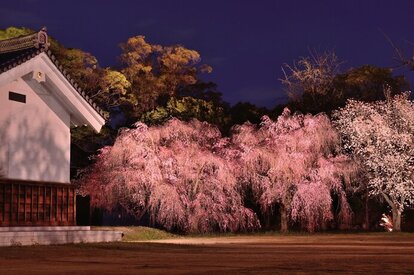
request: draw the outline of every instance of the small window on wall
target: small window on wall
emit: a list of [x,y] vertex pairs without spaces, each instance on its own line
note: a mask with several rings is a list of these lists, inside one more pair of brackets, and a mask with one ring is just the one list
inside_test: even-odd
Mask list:
[[18,93],[12,92],[10,90],[9,95],[9,100],[15,101],[23,103],[26,103],[26,95]]

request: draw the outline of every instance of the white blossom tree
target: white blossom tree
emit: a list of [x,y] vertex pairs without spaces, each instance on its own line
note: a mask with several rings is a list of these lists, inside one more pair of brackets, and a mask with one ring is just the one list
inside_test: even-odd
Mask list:
[[367,183],[370,196],[379,196],[384,199],[391,208],[394,227],[394,231],[401,231],[401,216],[406,206],[414,202],[414,103],[408,99],[410,94],[406,93],[386,100],[369,103],[350,100],[347,105],[334,114],[335,124],[340,133],[345,151],[355,156],[361,163],[368,177]]

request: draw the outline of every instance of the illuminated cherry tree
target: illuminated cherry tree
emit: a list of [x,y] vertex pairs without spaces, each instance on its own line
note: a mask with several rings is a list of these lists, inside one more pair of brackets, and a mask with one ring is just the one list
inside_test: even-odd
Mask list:
[[313,231],[323,226],[334,219],[332,200],[332,193],[338,197],[340,211],[337,216],[337,222],[344,227],[351,221],[351,211],[347,201],[344,184],[349,181],[352,169],[347,157],[336,154],[338,139],[326,115],[311,116],[291,115],[287,108],[275,122],[264,116],[260,128],[247,123],[234,128],[234,134],[229,138],[222,138],[218,129],[208,124],[194,120],[187,123],[173,119],[162,126],[148,127],[144,124],[138,122],[133,129],[123,130],[112,147],[105,147],[97,157],[95,165],[90,168],[83,180],[82,192],[90,194],[92,204],[110,209],[119,204],[138,218],[145,214],[149,214],[153,222],[169,230],[176,230],[184,232],[244,231],[261,227],[254,212],[243,205],[243,194],[250,187],[264,214],[277,204],[281,210],[281,231],[287,231],[289,220],[296,222],[309,231]]
[[90,194],[92,205],[103,207],[110,209],[118,204],[138,218],[145,214],[149,214],[153,223],[160,225],[169,230],[174,230],[183,232],[244,231],[260,227],[256,214],[243,206],[241,196],[236,189],[236,179],[230,171],[229,163],[215,153],[220,144],[221,134],[216,127],[195,120],[188,123],[173,119],[162,126],[149,128],[145,124],[137,123],[134,129],[124,130],[119,136],[113,146],[104,148],[97,157],[96,163],[84,177],[83,191]]
[[347,105],[335,114],[336,125],[341,134],[344,150],[353,155],[361,162],[368,177],[368,185],[370,196],[381,196],[391,208],[393,221],[394,231],[401,231],[401,215],[406,206],[414,203],[414,103],[408,99],[408,93],[387,100],[370,103],[355,101],[349,101]]
[[337,136],[328,118],[324,115],[291,115],[289,110],[285,109],[282,115],[275,122],[265,116],[262,120],[261,127],[257,129],[256,127],[248,123],[235,128],[232,138],[233,147],[226,153],[233,158],[235,163],[234,167],[238,169],[239,180],[245,185],[250,185],[257,200],[263,212],[267,211],[276,204],[280,208],[281,231],[284,232],[288,231],[289,220],[296,222],[309,231],[313,231],[323,226],[334,218],[331,193],[335,193],[339,197],[340,211],[337,218],[340,225],[345,226],[351,221],[351,211],[346,198],[344,179],[348,179],[353,170],[347,158],[343,155],[334,155],[338,142]]

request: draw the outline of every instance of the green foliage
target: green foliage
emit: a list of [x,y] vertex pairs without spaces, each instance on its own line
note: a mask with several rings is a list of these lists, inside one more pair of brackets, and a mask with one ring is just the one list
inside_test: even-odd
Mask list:
[[121,44],[122,53],[120,57],[123,67],[122,72],[131,84],[130,92],[133,94],[133,98],[136,99],[136,104],[133,104],[130,115],[137,118],[145,113],[158,107],[161,99],[177,96],[179,91],[187,86],[197,83],[199,74],[211,72],[212,68],[206,65],[200,64],[201,60],[199,53],[179,45],[167,46],[163,46],[146,42],[144,36],[136,36],[128,39],[126,43]]
[[217,90],[217,84],[210,82],[204,82],[200,80],[193,84],[184,86],[179,88],[178,93],[178,97],[188,97],[188,96],[203,100],[212,102],[215,105],[223,107],[225,109],[229,108],[229,104],[223,101],[222,97],[222,93]]
[[153,240],[168,239],[177,238],[178,236],[174,234],[167,232],[163,230],[153,228],[145,227],[139,226],[141,227],[128,227],[129,231],[123,231],[126,232],[124,239],[126,241],[140,241]]
[[118,106],[124,104],[130,104],[133,106],[137,105],[138,102],[136,96],[130,92],[131,83],[127,79],[124,74],[118,71],[114,70],[110,68],[105,68],[101,73],[100,91],[102,91],[96,95],[104,101],[106,100],[108,107]]
[[30,34],[34,32],[33,30],[26,28],[8,27],[10,28],[8,28],[4,30],[0,30],[0,40],[3,40],[13,38]]
[[241,124],[242,124],[248,121],[254,124],[258,124],[261,122],[261,118],[269,113],[269,111],[265,108],[258,107],[253,104],[246,102],[240,102],[230,108],[231,123],[232,125]]
[[392,92],[391,96],[401,93],[409,89],[409,84],[403,76],[392,76],[392,70],[387,68],[382,68],[369,65],[365,65],[358,68],[352,69],[345,73],[337,75],[334,81],[334,85],[339,92],[340,107],[343,107],[346,100],[350,98],[361,101],[370,102],[385,99],[384,90],[386,85],[390,87]]
[[180,99],[174,98],[176,97],[171,97],[168,101],[165,107],[160,106],[151,111],[147,112],[141,117],[141,121],[147,124],[152,125],[161,124],[173,117],[175,117],[181,120],[188,121],[195,118],[201,121],[206,121],[213,124],[218,125],[223,125],[226,123],[225,116],[223,108],[215,105],[210,101],[206,101],[201,99],[197,99],[192,97],[184,97]]
[[109,93],[114,91],[119,94],[124,95],[127,93],[127,89],[131,86],[131,84],[126,78],[123,74],[117,71],[110,70],[108,67],[106,70],[105,68],[105,73],[103,79],[102,79],[105,84],[105,92]]
[[91,127],[85,126],[81,126],[77,127],[71,127],[71,142],[75,144],[85,152],[93,153],[104,146],[112,143],[115,138],[116,134],[115,130],[107,126],[102,127],[101,131],[97,134]]
[[100,67],[97,58],[91,54],[75,48],[66,48],[57,41],[52,38],[50,40],[51,45],[50,47],[53,53],[65,69],[70,75],[81,87],[87,94],[90,97],[99,105],[107,109],[109,107],[114,104],[114,99],[107,93],[103,92],[107,83],[104,82],[103,78],[105,75],[106,71]]
[[97,230],[120,231],[124,233],[123,241],[129,242],[134,241],[145,241],[156,240],[167,239],[178,238],[179,236],[159,229],[141,226],[118,226],[114,227],[95,227],[91,230]]

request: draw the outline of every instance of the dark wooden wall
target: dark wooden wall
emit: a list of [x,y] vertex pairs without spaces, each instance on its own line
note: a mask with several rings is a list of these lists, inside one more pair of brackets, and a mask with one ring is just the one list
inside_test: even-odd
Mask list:
[[76,225],[76,196],[74,186],[70,184],[55,183],[47,182],[26,181],[5,179],[0,179],[0,226],[19,226]]

